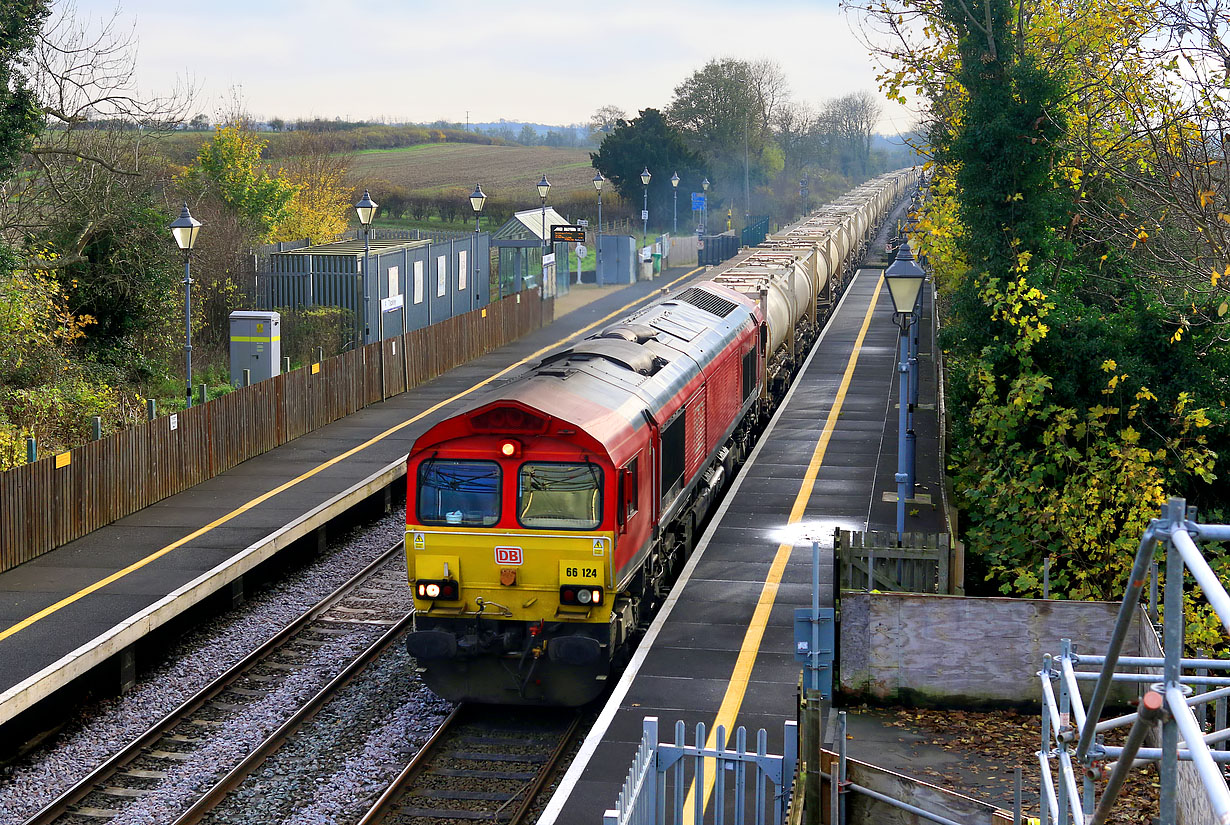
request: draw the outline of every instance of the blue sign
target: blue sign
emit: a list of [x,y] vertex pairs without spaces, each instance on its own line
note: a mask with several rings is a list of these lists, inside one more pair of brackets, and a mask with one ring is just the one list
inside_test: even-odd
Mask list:
[[691,194],[692,204],[692,211],[700,211],[706,208],[706,195],[703,193],[692,192]]

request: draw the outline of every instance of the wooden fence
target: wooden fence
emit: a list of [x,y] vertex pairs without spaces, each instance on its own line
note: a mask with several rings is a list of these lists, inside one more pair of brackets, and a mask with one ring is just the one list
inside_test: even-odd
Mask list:
[[242,462],[432,378],[542,327],[553,319],[554,303],[527,291],[477,310],[236,390],[210,402],[130,428],[56,456],[0,473],[0,571],[7,570],[134,512],[220,474]]
[[[950,542],[947,533],[906,533],[902,535],[902,546],[898,546],[896,532],[856,532],[837,529],[835,533],[834,544],[838,567],[838,581],[840,589],[852,589],[949,594]],[[874,570],[874,583],[868,583],[868,569]]]

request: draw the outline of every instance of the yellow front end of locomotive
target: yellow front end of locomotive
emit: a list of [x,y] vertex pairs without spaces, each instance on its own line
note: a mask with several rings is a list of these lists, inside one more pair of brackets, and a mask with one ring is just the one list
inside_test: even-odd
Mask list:
[[519,622],[564,622],[609,623],[612,597],[614,533],[608,532],[567,533],[530,530],[511,532],[433,526],[409,525],[406,535],[407,571],[419,616],[446,617],[472,617]]

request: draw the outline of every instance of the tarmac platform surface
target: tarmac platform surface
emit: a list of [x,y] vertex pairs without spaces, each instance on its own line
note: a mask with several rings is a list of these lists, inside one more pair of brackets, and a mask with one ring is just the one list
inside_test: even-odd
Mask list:
[[[880,269],[862,269],[852,280],[790,391],[715,514],[683,572],[543,814],[538,824],[601,822],[604,811],[613,808],[641,738],[644,717],[657,716],[662,740],[672,739],[675,722],[683,720],[691,743],[698,722],[711,733],[721,723],[731,739],[736,726],[746,727],[750,744],[760,728],[768,733],[768,753],[782,753],[783,721],[796,719],[800,663],[794,659],[793,610],[812,605],[812,540],[821,543],[821,607],[834,607],[833,530],[896,530],[896,505],[883,494],[895,492],[897,428],[897,325]],[[938,432],[933,415],[917,415],[919,492],[930,489],[937,506],[909,505],[906,531],[943,531],[939,491]],[[934,400],[929,321],[922,327],[920,401]],[[929,298],[922,313],[929,317]]]
[[675,288],[704,270],[673,270],[652,281],[636,283],[615,291],[594,290],[591,301],[525,337],[380,404],[372,406],[243,463],[221,475],[131,515],[0,575],[0,725],[189,607],[222,588],[273,553],[405,474],[404,459],[416,437],[443,417],[465,396],[529,365],[557,347],[637,309],[669,287]]

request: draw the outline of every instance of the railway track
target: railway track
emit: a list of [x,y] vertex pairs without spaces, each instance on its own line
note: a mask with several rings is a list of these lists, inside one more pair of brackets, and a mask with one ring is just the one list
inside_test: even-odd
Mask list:
[[537,708],[464,705],[457,707],[381,797],[360,821],[358,825],[432,825],[470,821],[487,821],[510,825],[520,824],[575,735],[582,719],[581,711],[564,708]]
[[196,822],[345,685],[393,643],[409,625],[411,612],[389,607],[404,602],[405,574],[401,562],[405,542],[398,542],[310,610],[248,655],[27,821],[25,825],[123,822],[126,809],[150,796],[181,766],[194,760],[194,750],[228,737],[243,721],[245,713],[315,665],[320,651],[340,643],[351,651],[348,662],[277,726],[234,764],[210,764],[215,770],[207,790],[175,822]]

